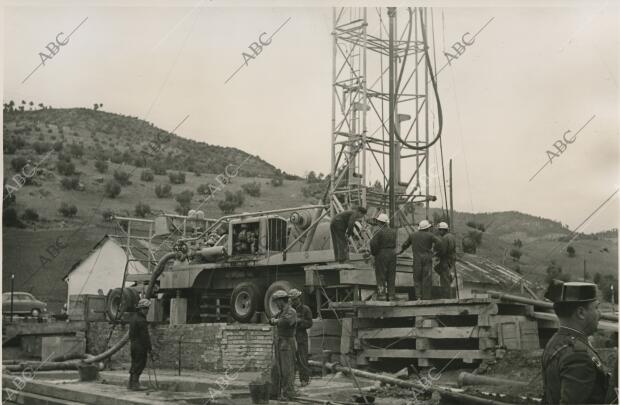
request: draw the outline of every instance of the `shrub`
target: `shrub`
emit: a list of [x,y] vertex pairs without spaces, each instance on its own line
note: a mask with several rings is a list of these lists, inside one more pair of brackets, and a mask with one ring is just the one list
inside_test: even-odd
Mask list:
[[469,237],[470,236],[465,236],[462,240],[462,246],[463,252],[468,253],[476,253],[477,246],[474,240]]
[[482,243],[482,232],[475,230],[470,230],[467,234],[468,237],[473,240],[476,245],[476,246],[480,246]]
[[6,141],[4,144],[3,153],[6,154],[13,154],[15,153],[17,149],[15,145],[15,144],[10,141]]
[[114,150],[112,155],[110,158],[111,161],[116,164],[120,164],[123,162],[123,158],[119,151],[115,149]]
[[154,164],[152,167],[154,174],[159,175],[166,175],[167,173],[165,166],[162,164]]
[[20,221],[18,217],[17,211],[14,207],[10,207],[3,210],[3,225],[9,227],[14,227],[23,228],[24,224]]
[[112,221],[115,214],[113,210],[109,209],[107,209],[102,212],[102,217],[104,222],[110,222]]
[[155,180],[154,179],[154,175],[152,171],[148,169],[141,171],[140,179],[143,181],[148,182]]
[[121,170],[115,170],[113,175],[115,180],[122,186],[125,186],[131,184],[130,177],[131,179],[131,173],[126,172]]
[[519,239],[517,239],[513,241],[513,245],[520,249],[523,245],[522,241]]
[[71,162],[69,161],[61,160],[57,162],[56,167],[59,174],[66,176],[74,175],[76,173],[75,169],[75,165]]
[[69,147],[69,152],[73,157],[78,158],[82,157],[84,153],[84,149],[82,145],[77,145],[79,144],[72,143]]
[[566,249],[566,251],[569,257],[575,257],[575,252],[576,254],[575,248],[572,246],[568,246]]
[[22,170],[24,166],[28,163],[27,159],[21,156],[20,156],[13,158],[11,161],[11,167],[12,167],[14,171],[18,172]]
[[60,141],[58,141],[54,143],[53,146],[54,151],[59,152],[63,149],[63,143]]
[[242,191],[238,191],[234,193],[226,190],[224,200],[220,200],[218,203],[218,207],[221,209],[224,214],[229,214],[233,213],[235,209],[243,205],[244,201],[244,195]]
[[209,186],[211,186],[208,184],[203,184],[198,186],[197,191],[198,194],[203,195],[210,196],[211,194],[211,190]]
[[111,198],[116,198],[120,193],[122,188],[120,183],[113,179],[109,179],[105,184],[104,189],[104,193],[106,197]]
[[61,184],[64,189],[69,190],[78,190],[80,186],[79,176],[67,176],[69,177],[65,177],[61,180]]
[[173,172],[168,174],[169,180],[171,184],[184,184],[185,182],[185,173],[180,171],[175,173]]
[[76,215],[78,211],[77,207],[75,205],[66,203],[67,202],[62,202],[60,207],[58,211],[59,211],[62,216],[67,217],[72,217]]
[[179,204],[179,205],[176,210],[179,214],[184,215],[186,215],[190,208],[192,197],[193,199],[193,192],[189,191],[190,190],[186,190],[176,196],[175,199]]
[[52,148],[52,147],[49,143],[41,142],[36,142],[32,144],[32,146],[36,153],[40,155],[49,152]]
[[106,161],[102,160],[96,160],[94,165],[96,169],[99,173],[103,173],[107,172],[108,168],[108,164]]
[[247,194],[253,197],[260,197],[261,193],[261,184],[255,181],[251,183],[246,183],[241,186],[242,190]]
[[33,209],[29,208],[27,208],[22,215],[22,219],[28,221],[38,221],[39,219],[39,215],[37,211]]
[[522,252],[518,249],[516,248],[512,248],[509,253],[513,260],[514,261],[518,262],[521,256],[522,256]]
[[486,228],[484,224],[475,222],[476,221],[469,221],[465,224],[468,226],[472,228],[477,229],[482,232],[485,232]]
[[135,207],[135,212],[136,216],[143,218],[146,216],[151,214],[151,209],[149,205],[141,202],[139,202]]
[[167,198],[171,197],[171,186],[168,184],[158,184],[155,188],[155,193],[158,198]]
[[283,178],[280,176],[275,176],[271,178],[271,185],[275,187],[278,187],[283,185]]

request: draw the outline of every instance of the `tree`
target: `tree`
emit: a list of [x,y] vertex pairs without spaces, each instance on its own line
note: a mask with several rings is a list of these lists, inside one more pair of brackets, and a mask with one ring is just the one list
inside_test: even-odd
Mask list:
[[96,102],[94,105],[93,103],[93,108],[96,112],[98,110],[99,106]]
[[522,256],[522,252],[518,249],[514,248],[510,250],[510,256],[514,259],[512,260],[518,262],[521,256]]
[[522,241],[520,239],[516,239],[513,241],[513,245],[520,249],[523,245]]
[[29,102],[30,110],[33,110],[34,103],[31,101]]
[[566,251],[569,257],[575,257],[575,255],[576,251],[575,251],[574,247],[569,245],[566,249]]
[[155,188],[155,193],[158,198],[169,198],[171,195],[171,186],[168,184],[158,184]]
[[99,173],[103,173],[107,172],[108,168],[108,164],[106,161],[102,160],[96,160],[94,164],[95,167]]
[[113,175],[115,180],[121,185],[123,186],[130,185],[131,183],[130,179],[131,177],[131,173],[126,172],[122,170],[115,170]]
[[77,176],[67,176],[69,177],[65,177],[61,180],[61,184],[64,189],[69,190],[77,190],[80,188],[80,184],[79,177]]
[[35,222],[39,220],[40,217],[37,211],[33,209],[29,208],[27,208],[22,215],[22,219],[26,221],[31,221]]
[[104,187],[104,192],[106,197],[114,199],[115,198],[121,193],[122,188],[120,183],[113,179],[109,179],[106,183]]
[[141,171],[141,175],[140,178],[141,180],[146,182],[150,182],[154,180],[154,175],[152,171],[148,169]]
[[244,193],[240,190],[234,193],[229,191],[225,191],[225,199],[218,202],[218,206],[224,214],[232,214],[235,209],[243,205],[244,201]]
[[271,178],[271,185],[274,187],[279,187],[283,185],[283,177],[280,175],[276,175]]
[[151,209],[149,205],[141,202],[139,202],[135,207],[135,212],[136,216],[143,218],[151,214]]
[[62,216],[67,217],[72,217],[76,215],[78,211],[78,209],[75,205],[66,203],[67,202],[62,202],[60,207],[58,211],[60,212]]
[[185,173],[180,171],[175,173],[174,172],[168,173],[168,175],[170,183],[175,184],[184,184],[185,182]]
[[190,208],[192,197],[193,199],[193,192],[189,190],[186,190],[176,196],[175,199],[179,204],[179,205],[176,209],[178,213],[182,215],[186,215]]
[[15,172],[19,172],[20,171],[28,164],[28,160],[21,156],[20,156],[13,158],[11,161],[11,166]]
[[261,185],[255,181],[254,182],[241,185],[242,190],[247,194],[254,197],[260,197],[261,193]]
[[463,252],[475,254],[476,252],[477,246],[475,241],[468,236],[465,236],[462,240],[462,246]]

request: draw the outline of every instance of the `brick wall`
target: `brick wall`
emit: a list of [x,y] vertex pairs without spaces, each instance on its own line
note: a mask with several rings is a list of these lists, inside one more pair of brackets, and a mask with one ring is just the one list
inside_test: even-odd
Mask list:
[[[176,369],[180,356],[182,369],[214,371],[232,370],[245,371],[265,370],[270,364],[272,347],[272,328],[267,325],[245,324],[237,324],[231,325],[220,323],[213,324],[159,325],[149,327],[153,349],[159,356],[158,367]],[[87,335],[87,352],[93,354],[100,353],[105,350],[112,325],[104,322],[92,322],[88,324]],[[128,325],[116,325],[109,343],[113,344],[123,336],[128,330]],[[126,344],[118,353],[113,356],[113,360],[121,362],[130,362],[129,344]],[[181,340],[181,349],[179,352],[179,340]]]

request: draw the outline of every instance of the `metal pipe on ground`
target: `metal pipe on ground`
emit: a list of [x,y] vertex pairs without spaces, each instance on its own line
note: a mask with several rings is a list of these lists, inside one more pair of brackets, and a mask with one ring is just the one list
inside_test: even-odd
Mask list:
[[[536,300],[504,293],[493,291],[489,291],[488,293],[490,297],[502,300],[502,301],[513,302],[532,305],[543,308],[553,309],[553,303],[545,301]],[[606,320],[618,323],[618,316],[614,315],[606,314],[602,314],[600,319]]]
[[527,386],[530,384],[528,382],[518,381],[492,377],[474,374],[465,372],[461,372],[458,377],[457,381],[459,387],[470,385],[491,385],[495,386],[498,385],[523,386]]
[[[83,360],[73,360],[62,362],[52,362],[54,363],[44,362],[20,363],[19,365],[7,366],[4,368],[9,371],[21,371],[28,367],[34,368],[47,371],[77,369],[78,365],[83,364],[92,364],[103,360],[111,356],[121,349],[129,340],[129,331],[124,336],[109,349],[97,355],[89,355]],[[157,265],[153,272],[147,288],[146,298],[152,298],[155,282],[159,277],[165,268],[166,264],[177,256],[177,252],[170,252],[163,256]]]
[[339,372],[346,374],[350,373],[359,377],[381,382],[406,388],[410,388],[423,391],[435,391],[439,393],[443,396],[454,400],[458,403],[469,403],[479,405],[508,405],[507,403],[481,398],[459,392],[449,388],[434,386],[429,387],[421,384],[403,380],[388,376],[368,372],[352,368],[344,367],[336,363],[324,363],[312,360],[309,360],[309,365],[316,367],[326,367],[332,371]]

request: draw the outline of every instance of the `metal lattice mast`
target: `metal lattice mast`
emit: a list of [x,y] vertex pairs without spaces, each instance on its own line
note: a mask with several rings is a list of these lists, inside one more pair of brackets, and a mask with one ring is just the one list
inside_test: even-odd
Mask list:
[[[419,20],[424,9],[395,9],[338,8],[333,11],[332,129],[331,214],[358,204],[385,212],[401,226],[405,217],[397,212],[405,205],[412,207],[412,203],[426,204],[436,198],[430,195],[429,178],[428,149],[414,150],[404,147],[394,135],[395,130],[406,143],[420,147],[428,145],[430,135],[428,94],[430,78],[424,52],[425,48]],[[394,184],[394,203],[390,206],[390,184]]]

